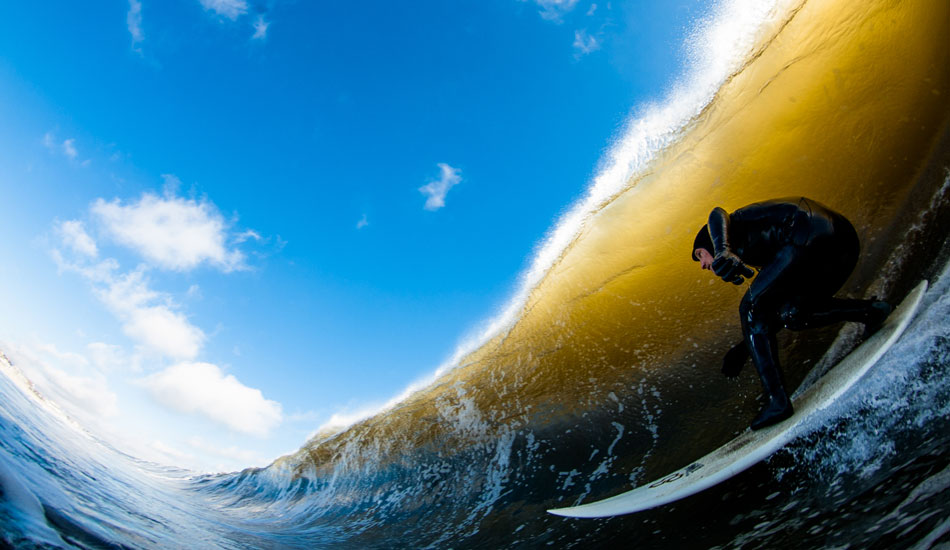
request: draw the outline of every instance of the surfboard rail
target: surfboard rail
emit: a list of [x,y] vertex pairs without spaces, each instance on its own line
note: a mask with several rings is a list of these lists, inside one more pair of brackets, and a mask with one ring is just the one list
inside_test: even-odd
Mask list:
[[884,323],[881,328],[849,354],[813,385],[793,400],[795,415],[789,420],[758,431],[746,430],[730,442],[687,466],[656,480],[618,495],[583,505],[547,510],[552,514],[568,517],[589,518],[605,517],[633,513],[666,504],[700,492],[734,476],[763,460],[795,438],[799,427],[815,414],[829,406],[860,379],[887,351],[903,333],[912,320],[928,286],[927,280],[923,280],[909,293]]

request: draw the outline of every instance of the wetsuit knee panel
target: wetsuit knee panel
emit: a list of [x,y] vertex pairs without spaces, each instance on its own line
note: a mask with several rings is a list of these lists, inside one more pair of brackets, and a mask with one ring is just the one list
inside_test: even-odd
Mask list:
[[802,311],[798,303],[793,302],[783,305],[778,312],[778,317],[783,326],[792,330],[801,330],[806,328],[806,324],[802,318]]
[[764,334],[770,332],[769,315],[758,301],[751,299],[748,292],[740,303],[739,311],[740,315],[740,321],[747,333],[756,334]]

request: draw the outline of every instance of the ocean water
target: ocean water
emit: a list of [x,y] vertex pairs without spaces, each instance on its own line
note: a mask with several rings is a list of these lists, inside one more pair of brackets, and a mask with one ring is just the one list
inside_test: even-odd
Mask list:
[[[725,2],[693,37],[694,65],[663,102],[641,109],[606,158],[587,195],[552,229],[509,307],[428,384],[351,426],[321,433],[266,468],[209,476],[143,462],[117,450],[84,429],[42,396],[4,356],[0,367],[0,548],[946,548],[950,548],[950,291],[950,130],[950,2],[884,0]],[[737,305],[743,289],[719,283],[686,258],[693,236],[713,205],[734,209],[756,200],[804,194],[836,208],[854,221],[863,245],[862,259],[842,294],[900,300],[922,277],[932,281],[919,313],[897,344],[836,404],[811,421],[799,438],[750,470],[697,496],[638,514],[597,520],[565,519],[544,511],[615,495],[690,463],[741,433],[758,408],[759,381],[750,366],[738,380],[725,380],[717,370],[722,353],[739,339]],[[804,333],[783,333],[780,340],[787,381],[794,387],[808,386],[855,345],[861,327],[848,325]]]
[[[295,464],[279,463],[265,469],[218,475],[201,475],[139,461],[96,439],[35,393],[5,358],[0,358],[0,392],[4,405],[0,414],[0,547],[24,548],[562,548],[621,547],[672,548],[942,548],[950,543],[950,328],[950,276],[945,268],[925,297],[921,310],[904,336],[854,389],[812,421],[802,436],[764,462],[721,485],[683,501],[638,514],[598,520],[565,519],[545,514],[545,508],[575,501],[579,494],[603,491],[626,428],[618,422],[611,425],[613,440],[604,448],[565,449],[548,444],[527,425],[453,456],[420,451],[401,463],[348,463],[367,449],[346,449],[353,457],[339,456],[329,476],[295,473]],[[474,411],[446,410],[467,438],[485,430]],[[566,472],[554,466],[573,461],[563,455],[578,457],[576,468]],[[562,440],[577,445],[582,436]]]

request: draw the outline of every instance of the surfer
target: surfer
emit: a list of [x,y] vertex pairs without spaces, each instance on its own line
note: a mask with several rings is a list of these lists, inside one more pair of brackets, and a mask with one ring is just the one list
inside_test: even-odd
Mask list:
[[783,384],[777,351],[776,332],[783,327],[795,330],[825,326],[844,321],[863,322],[866,337],[880,326],[893,309],[888,303],[876,300],[841,299],[834,296],[851,274],[857,262],[860,246],[854,227],[844,216],[811,199],[802,197],[764,201],[743,207],[730,214],[720,207],[714,208],[693,242],[692,259],[727,282],[738,285],[753,277],[752,265],[759,271],[741,301],[739,309],[743,340],[725,354],[722,371],[727,377],[736,377],[750,355],[758,372],[767,402],[751,423],[751,429],[757,430],[785,420],[793,414],[793,408]]

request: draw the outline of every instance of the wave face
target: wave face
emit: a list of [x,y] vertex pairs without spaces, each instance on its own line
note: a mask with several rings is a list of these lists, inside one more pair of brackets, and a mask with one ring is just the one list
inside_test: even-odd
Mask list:
[[[646,548],[928,547],[950,541],[950,344],[948,270],[950,223],[950,2],[812,0],[762,9],[739,36],[750,41],[713,76],[689,81],[663,105],[632,122],[585,199],[555,228],[525,280],[525,289],[475,349],[464,354],[432,383],[374,416],[338,432],[318,435],[299,451],[265,468],[208,477],[150,465],[119,453],[78,428],[34,392],[9,363],[0,359],[0,486],[0,535],[12,547],[151,548],[459,548],[636,546]],[[810,424],[806,434],[748,472],[685,501],[627,517],[579,522],[548,515],[543,511],[613,495],[685,465],[736,436],[757,410],[758,381],[751,371],[735,383],[717,373],[721,354],[738,339],[737,305],[743,289],[719,283],[686,259],[693,237],[714,205],[730,210],[766,198],[807,195],[844,213],[854,222],[864,247],[861,261],[842,294],[900,299],[923,276],[933,281],[921,311],[906,334],[852,391]],[[859,326],[781,335],[786,376],[791,386],[807,385],[855,345]]]

